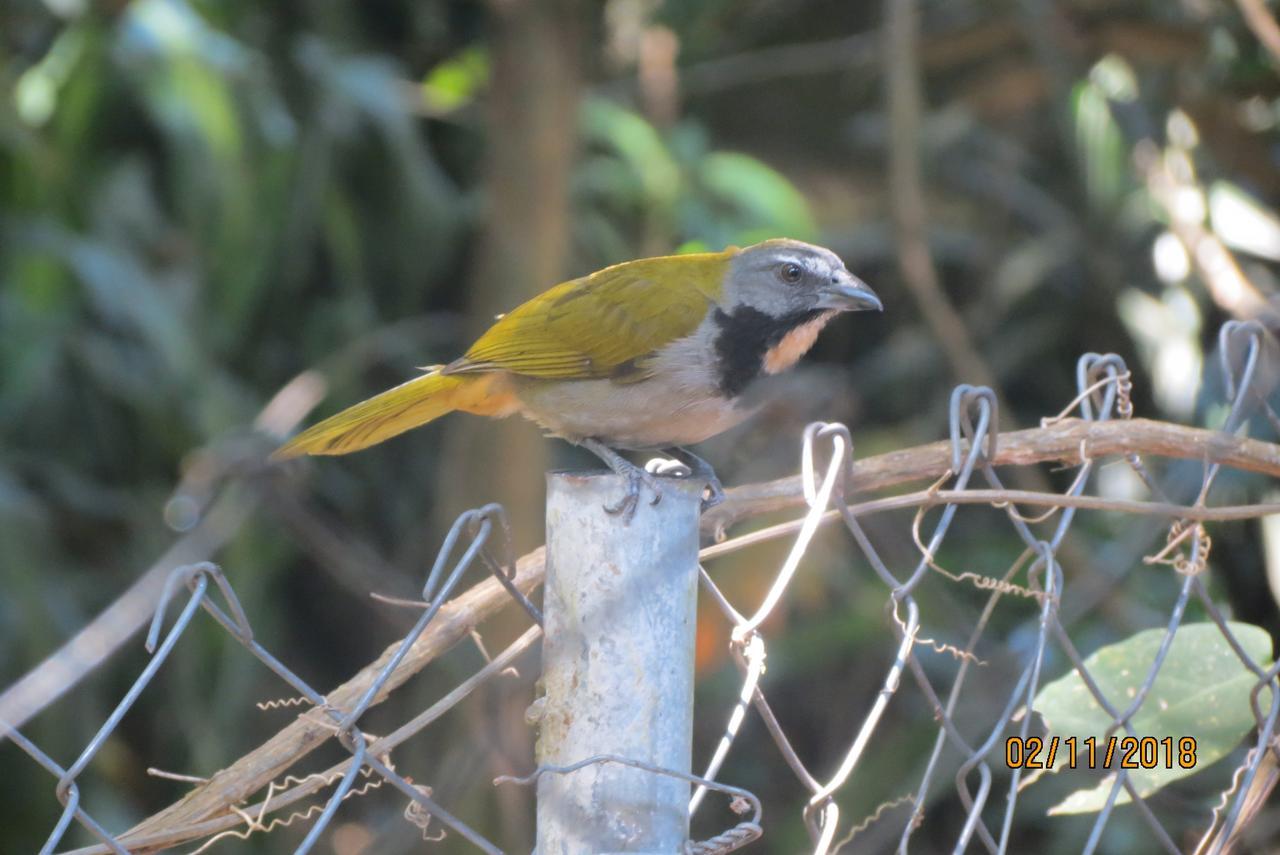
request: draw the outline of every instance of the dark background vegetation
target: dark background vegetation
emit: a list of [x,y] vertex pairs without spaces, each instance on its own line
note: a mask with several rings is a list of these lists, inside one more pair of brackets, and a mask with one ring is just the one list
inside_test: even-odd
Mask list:
[[[507,504],[521,553],[541,542],[542,470],[590,461],[526,425],[453,417],[356,457],[263,468],[280,434],[458,354],[489,318],[558,281],[627,258],[784,235],[826,243],[885,298],[885,314],[842,319],[829,330],[776,407],[704,450],[729,486],[797,471],[801,426],[815,418],[850,422],[861,456],[943,437],[952,384],[991,381],[1001,390],[1005,429],[1054,414],[1074,396],[1074,361],[1083,351],[1119,352],[1134,370],[1139,415],[1213,426],[1222,420],[1217,373],[1204,372],[1221,321],[1261,315],[1275,290],[1280,244],[1277,62],[1227,0],[902,2],[919,27],[918,45],[885,32],[887,5],[830,0],[545,0],[324,2],[7,0],[0,5],[0,685],[11,683],[71,636],[220,500],[246,512],[217,554],[264,643],[317,687],[336,685],[404,631],[413,616],[367,595],[414,596],[447,525],[460,511],[494,499]],[[259,743],[287,719],[252,707],[283,686],[210,623],[201,619],[84,778],[85,805],[111,828],[122,829],[180,796],[185,785],[145,776],[145,767],[208,775]],[[802,756],[821,771],[836,766],[890,662],[883,589],[834,531],[822,537],[768,633],[772,641],[766,685]],[[537,663],[527,663],[398,752],[397,764],[506,849],[527,852],[533,837],[529,794],[490,786],[493,775],[530,770],[531,736],[522,721]],[[1165,621],[1176,581],[1139,560],[1163,536],[1158,527],[1095,514],[1074,529],[1064,571],[1082,580],[1072,636],[1083,651]],[[919,694],[904,693],[841,804],[851,824],[913,787],[934,726]],[[70,764],[143,665],[141,644],[132,644],[25,729],[61,763]],[[768,834],[756,851],[801,851],[803,794],[756,724],[750,724],[723,777],[763,795]],[[9,744],[0,745],[0,850],[35,851],[59,815],[51,778]],[[1239,619],[1278,628],[1257,524],[1216,527],[1213,588]],[[418,851],[423,845],[395,797],[376,793],[345,804],[323,845],[341,853]],[[722,623],[709,610],[700,629],[697,765],[712,749],[737,687]],[[950,568],[1000,574],[1019,549],[994,511],[966,510],[940,561]],[[400,722],[478,666],[479,654],[461,645],[369,721]],[[968,637],[984,595],[954,585],[921,602],[928,634],[953,643]],[[1193,839],[1227,764],[1157,798],[1178,840]],[[758,602],[785,548],[771,545],[712,566],[736,602]],[[1090,819],[1045,819],[1029,795],[1015,850],[1076,851]],[[907,516],[875,520],[870,532],[893,562],[913,563]],[[931,809],[916,846],[948,848],[963,817],[954,806]],[[1122,808],[1103,849],[1141,852],[1143,831]],[[1013,609],[1001,619],[1011,646],[983,651],[996,667],[1016,661],[1018,630],[1032,613]],[[304,832],[292,828],[220,850],[289,852]],[[1217,500],[1258,499],[1266,485],[1225,476]],[[513,611],[484,633],[494,650],[524,625]],[[1241,280],[1203,263],[1214,246],[1226,252]],[[1133,486],[1112,466],[1099,489],[1124,496]],[[1160,470],[1172,494],[1199,480]],[[860,846],[891,846],[873,827]],[[1038,475],[1062,487],[1072,473]],[[468,850],[453,837],[439,851]]]

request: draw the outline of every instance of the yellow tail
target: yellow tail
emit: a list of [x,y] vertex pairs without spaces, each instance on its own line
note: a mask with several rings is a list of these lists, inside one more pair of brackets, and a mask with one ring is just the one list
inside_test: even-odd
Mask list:
[[496,375],[444,375],[434,372],[416,378],[342,411],[304,431],[273,453],[273,459],[285,459],[303,455],[342,455],[369,447],[455,410],[463,410],[489,415],[506,415],[510,410],[510,396],[494,388]]

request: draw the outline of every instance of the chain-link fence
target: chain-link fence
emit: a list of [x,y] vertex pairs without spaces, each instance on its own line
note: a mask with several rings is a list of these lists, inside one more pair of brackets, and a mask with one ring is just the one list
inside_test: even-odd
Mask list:
[[[1243,640],[1205,584],[1211,543],[1205,524],[1280,513],[1273,505],[1216,506],[1209,503],[1222,466],[1273,473],[1280,467],[1280,447],[1238,437],[1254,417],[1280,424],[1260,385],[1269,336],[1257,322],[1228,324],[1221,332],[1220,351],[1226,420],[1212,432],[1134,419],[1129,370],[1117,355],[1086,354],[1077,365],[1078,396],[1037,430],[1000,434],[995,394],[988,389],[960,385],[950,399],[948,445],[909,449],[855,464],[853,441],[843,424],[813,424],[805,431],[800,479],[738,489],[703,522],[713,531],[747,516],[804,504],[804,518],[706,546],[703,560],[789,536],[794,543],[759,604],[732,603],[703,568],[701,585],[732,625],[731,653],[741,673],[740,691],[719,744],[700,775],[689,776],[695,813],[709,789],[727,793],[740,820],[723,833],[686,847],[687,852],[728,852],[758,840],[768,849],[769,823],[755,794],[718,778],[731,751],[763,750],[742,745],[742,725],[752,710],[809,798],[803,814],[814,852],[909,850],[925,825],[947,821],[955,851],[1010,852],[1020,822],[1027,822],[1024,746],[1052,740],[1041,723],[1059,711],[1042,707],[1050,655],[1062,656],[1108,723],[1094,744],[1151,738],[1136,723],[1142,710],[1171,701],[1153,694],[1194,602],[1247,679],[1254,737],[1216,808],[1189,817],[1185,803],[1161,804],[1146,781],[1120,762],[1088,763],[1106,771],[1088,830],[1075,844],[1083,852],[1100,851],[1105,832],[1123,803],[1142,821],[1149,849],[1169,851],[1229,852],[1260,810],[1275,781],[1280,667]],[[207,562],[184,565],[169,574],[146,637],[150,662],[78,757],[64,767],[15,728],[5,734],[55,778],[54,795],[65,808],[41,852],[53,852],[76,822],[101,842],[76,852],[144,852],[260,834],[296,822],[310,823],[298,852],[313,851],[349,798],[389,784],[409,804],[403,816],[431,840],[459,836],[487,854],[501,850],[436,799],[431,788],[396,770],[395,750],[512,664],[540,638],[541,613],[528,597],[544,578],[542,551],[514,559],[502,508],[492,504],[456,519],[422,588],[421,614],[403,639],[341,686],[324,693],[305,681],[253,632],[254,603],[243,605],[219,567]],[[272,739],[208,779],[192,778],[193,793],[127,832],[106,828],[82,800],[78,782],[202,611],[280,678],[294,697],[274,705],[306,707]],[[884,591],[886,635],[878,654],[892,657],[878,694],[849,711],[844,756],[804,763],[770,696],[765,671],[767,639],[762,627],[786,597],[820,526],[839,520]],[[1152,654],[1118,694],[1073,637],[1062,606],[1073,586],[1073,572],[1060,561],[1068,533],[1082,509],[1169,520],[1167,543],[1144,562],[1176,575],[1179,586]],[[533,623],[521,636],[440,700],[383,736],[375,736],[360,726],[365,714],[513,598]],[[965,504],[998,509],[1022,546],[1002,575],[949,571],[938,557]],[[860,773],[870,746],[885,735],[891,711],[909,692],[933,714],[936,732],[916,772],[904,764],[897,780]],[[988,598],[963,644],[934,639],[918,598],[932,585],[968,585]],[[1143,453],[1199,460],[1203,468],[1193,502],[1181,504],[1166,496],[1144,463]],[[1069,487],[1058,493],[1007,488],[997,465],[1063,461],[1075,469]],[[917,547],[910,565],[894,567],[863,523],[871,514],[915,508],[913,525],[885,530]],[[1145,484],[1147,499],[1111,498],[1088,493],[1104,457],[1116,458]],[[318,774],[290,775],[302,756],[333,737],[351,757]],[[972,688],[981,649],[995,645],[1011,651],[1016,665]],[[875,795],[881,807],[866,817],[842,818],[839,797],[852,786]],[[1004,638],[992,638],[992,614],[1006,601],[1031,608]],[[855,494],[927,476],[937,480],[926,490],[861,500]],[[533,771],[566,773],[587,763],[618,762],[669,775],[631,757],[591,757],[571,767]],[[478,564],[493,577],[455,596],[464,574]],[[175,622],[164,632],[169,606],[183,588],[190,592]],[[721,710],[699,709],[699,716],[723,716]],[[965,703],[980,691],[981,706]],[[813,702],[792,696],[784,704]]]

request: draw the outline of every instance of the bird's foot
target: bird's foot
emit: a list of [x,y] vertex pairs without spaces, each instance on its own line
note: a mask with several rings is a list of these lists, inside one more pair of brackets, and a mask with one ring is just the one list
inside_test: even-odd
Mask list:
[[674,447],[667,450],[669,454],[681,461],[688,469],[688,477],[700,478],[705,481],[707,494],[702,501],[700,511],[704,513],[725,501],[726,495],[724,488],[714,470],[709,463],[697,455],[681,447]]
[[653,497],[650,501],[650,505],[657,505],[662,499],[662,486],[654,475],[624,460],[628,468],[614,471],[623,476],[627,482],[627,492],[621,500],[613,505],[604,505],[605,513],[623,517],[624,523],[630,523],[636,512],[643,486],[647,486],[653,493]]
[[638,507],[642,486],[647,486],[654,494],[650,504],[655,506],[662,499],[662,486],[655,476],[627,460],[605,444],[593,439],[586,439],[581,442],[582,446],[598,456],[612,471],[626,479],[627,491],[623,498],[615,504],[602,506],[607,513],[616,516],[622,516],[624,523],[630,523],[634,516]]

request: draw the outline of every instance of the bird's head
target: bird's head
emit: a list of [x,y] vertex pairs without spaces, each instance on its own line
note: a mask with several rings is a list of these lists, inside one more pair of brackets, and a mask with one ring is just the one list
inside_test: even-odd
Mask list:
[[867,285],[848,271],[839,257],[828,249],[792,239],[771,239],[743,249],[732,257],[724,287],[724,307],[729,310],[745,306],[776,318],[798,315],[811,312],[882,310],[881,301]]

